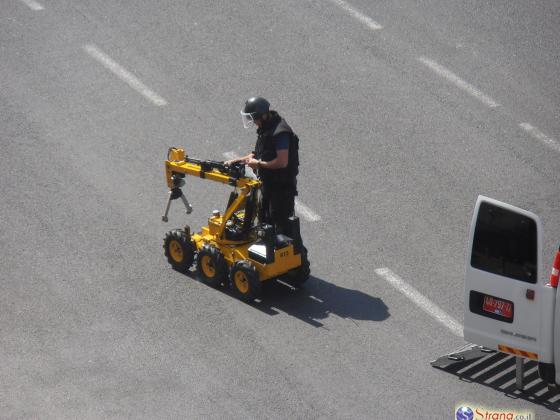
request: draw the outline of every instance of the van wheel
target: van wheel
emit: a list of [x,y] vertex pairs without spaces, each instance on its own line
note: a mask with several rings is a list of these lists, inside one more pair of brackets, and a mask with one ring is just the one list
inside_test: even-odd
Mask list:
[[198,252],[197,267],[198,275],[202,282],[212,287],[218,287],[220,284],[225,282],[227,277],[227,266],[223,254],[215,247],[210,245],[206,245]]
[[195,248],[190,239],[184,231],[180,229],[176,229],[167,233],[164,239],[164,244],[163,246],[165,255],[167,258],[170,265],[177,271],[186,272],[192,265],[195,253]]
[[259,297],[262,292],[262,287],[257,270],[249,261],[241,260],[234,263],[230,271],[230,278],[231,286],[234,292],[239,299],[246,302],[250,302]]

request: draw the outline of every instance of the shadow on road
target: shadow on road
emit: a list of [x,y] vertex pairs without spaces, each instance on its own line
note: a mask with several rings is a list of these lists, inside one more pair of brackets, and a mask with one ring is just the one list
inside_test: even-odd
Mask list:
[[515,357],[498,352],[494,352],[481,358],[455,362],[451,360],[447,366],[435,367],[456,376],[462,381],[477,383],[503,393],[510,398],[524,400],[546,408],[560,414],[560,398],[557,391],[547,390],[547,384],[540,379],[537,370],[537,363],[533,361],[525,361],[525,369],[526,375],[524,380],[525,388],[521,391],[516,388],[515,379]]
[[[324,326],[320,321],[332,315],[351,320],[374,321],[383,321],[390,316],[388,308],[380,298],[371,296],[360,291],[341,287],[322,279],[311,276],[302,289],[295,289],[279,281],[267,281],[264,285],[262,298],[249,304],[254,308],[272,316],[283,312],[316,327]],[[221,286],[218,290],[236,299],[231,290]],[[196,281],[198,276],[193,270],[183,274]]]
[[260,300],[252,304],[255,308],[272,315],[282,312],[288,314],[316,327],[324,326],[320,321],[332,315],[347,319],[369,321],[383,321],[390,316],[388,308],[380,298],[371,296],[360,291],[341,287],[322,279],[311,276],[302,289],[297,290],[280,282],[272,282],[266,287]]

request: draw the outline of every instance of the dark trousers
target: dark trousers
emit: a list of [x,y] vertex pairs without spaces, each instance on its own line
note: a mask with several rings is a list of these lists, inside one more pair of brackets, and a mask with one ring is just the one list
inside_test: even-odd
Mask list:
[[288,231],[288,221],[289,217],[294,216],[295,191],[291,189],[280,189],[265,185],[262,186],[262,198],[259,219],[260,223],[267,223],[274,226],[277,234],[286,234]]

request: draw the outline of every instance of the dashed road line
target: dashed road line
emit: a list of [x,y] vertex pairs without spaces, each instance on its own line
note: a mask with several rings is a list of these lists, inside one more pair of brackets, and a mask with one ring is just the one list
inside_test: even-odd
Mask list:
[[297,199],[295,201],[295,212],[299,215],[305,219],[310,222],[316,222],[321,220],[321,217],[311,209],[302,203]]
[[473,86],[456,75],[448,69],[432,60],[425,57],[420,57],[417,59],[437,74],[451,82],[464,91],[473,96],[489,107],[494,108],[500,106],[500,104]]
[[143,84],[138,78],[112,59],[105,53],[96,46],[92,44],[83,46],[83,50],[126,83],[132,88],[142,95],[156,106],[163,106],[167,105],[167,101]]
[[28,6],[31,10],[36,11],[44,10],[44,8],[41,4],[36,1],[32,0],[21,0],[21,2]]
[[449,315],[429,299],[423,295],[413,287],[408,284],[401,278],[388,268],[379,268],[374,270],[375,274],[381,277],[394,287],[397,290],[403,294],[421,309],[450,330],[454,334],[459,337],[463,338],[463,325],[450,315]]
[[353,17],[361,22],[366,25],[369,29],[374,30],[380,30],[384,27],[372,19],[368,16],[362,13],[356,9],[344,0],[330,0],[335,4],[348,13]]
[[[316,222],[321,220],[321,216],[319,215],[310,208],[302,203],[296,198],[295,203],[295,212],[300,216],[309,222]],[[223,153],[224,157],[229,160],[238,158],[239,156],[238,154],[232,151]]]
[[557,141],[546,135],[539,130],[535,127],[528,123],[522,123],[518,125],[528,133],[534,138],[542,142],[549,147],[554,150],[560,153],[560,145]]

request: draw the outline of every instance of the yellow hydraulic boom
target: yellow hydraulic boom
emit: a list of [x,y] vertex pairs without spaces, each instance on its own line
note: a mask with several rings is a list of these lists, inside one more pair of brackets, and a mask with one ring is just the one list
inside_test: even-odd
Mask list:
[[[211,161],[210,160],[204,161],[187,157],[183,149],[170,148],[168,152],[168,158],[165,163],[167,184],[170,189],[170,194],[165,213],[161,220],[167,222],[171,200],[178,198],[182,199],[189,215],[192,211],[192,207],[180,189],[184,184],[183,179],[185,175],[193,176],[233,186],[239,189],[239,193],[234,202],[230,203],[223,217],[226,221],[231,219],[237,211],[243,209],[248,196],[255,190],[258,190],[261,186],[261,181],[245,176],[244,169],[244,165],[238,164],[226,167],[223,162]],[[223,240],[224,232],[226,224],[221,222],[217,238],[217,240]]]

